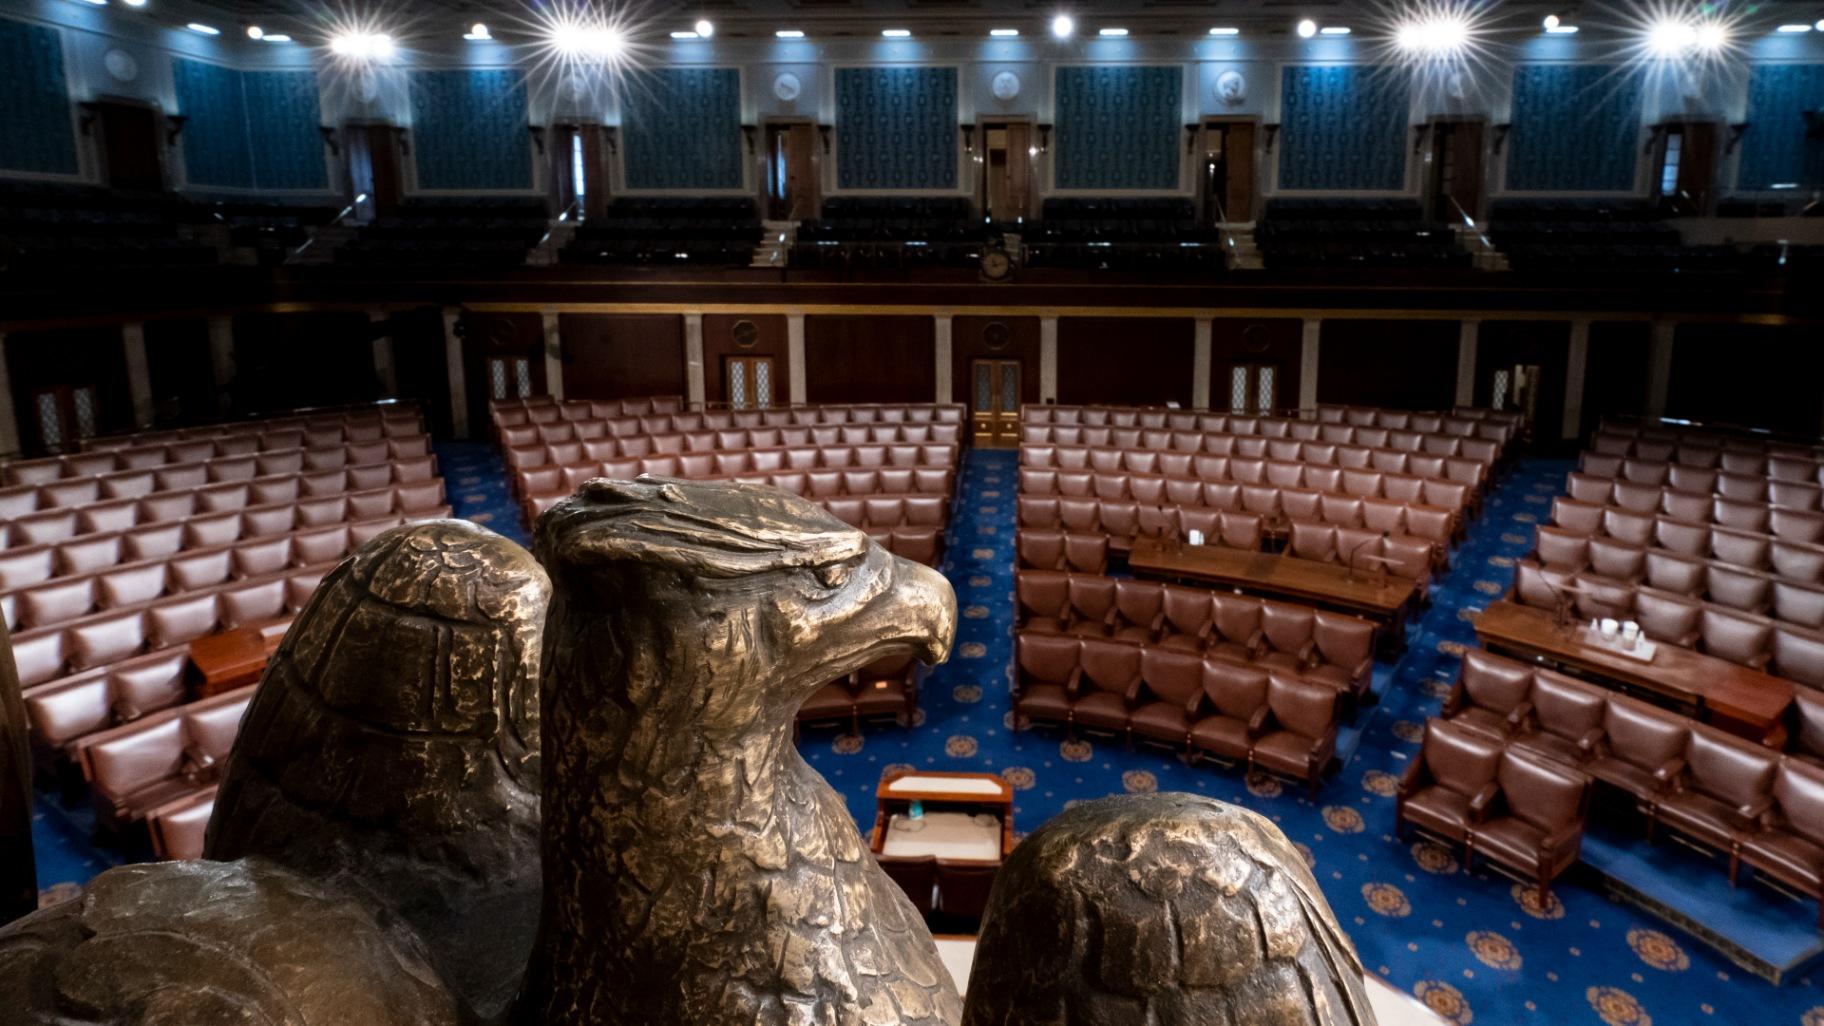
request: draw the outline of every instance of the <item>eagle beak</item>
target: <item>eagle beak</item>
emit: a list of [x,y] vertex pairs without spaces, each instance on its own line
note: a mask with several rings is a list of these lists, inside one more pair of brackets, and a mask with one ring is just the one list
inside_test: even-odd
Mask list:
[[918,634],[913,638],[916,657],[926,664],[934,666],[945,661],[950,654],[956,634],[957,614],[955,594],[949,582],[937,571],[922,564],[900,559],[896,568],[899,572],[897,592],[902,595],[902,602],[909,610],[908,622],[917,628]]

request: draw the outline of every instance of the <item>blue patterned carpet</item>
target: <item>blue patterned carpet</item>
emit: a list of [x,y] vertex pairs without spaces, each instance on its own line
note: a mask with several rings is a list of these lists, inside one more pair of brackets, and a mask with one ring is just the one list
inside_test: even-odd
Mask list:
[[[1468,617],[1506,590],[1513,560],[1530,546],[1530,527],[1545,515],[1569,465],[1534,461],[1513,472],[1489,501],[1398,663],[1376,668],[1392,681],[1383,701],[1361,713],[1361,745],[1312,804],[1300,789],[1207,764],[1192,768],[1157,750],[1124,751],[1118,743],[1066,742],[1058,732],[1009,730],[1016,474],[1014,452],[968,450],[961,470],[947,566],[962,614],[955,656],[924,683],[922,720],[913,728],[873,727],[860,737],[806,730],[800,743],[806,758],[844,795],[859,825],[871,827],[878,776],[892,765],[1000,772],[1016,785],[1016,826],[1025,833],[1077,800],[1124,792],[1179,790],[1230,800],[1270,816],[1309,855],[1320,883],[1369,968],[1459,1024],[1539,1024],[1824,1026],[1824,997],[1806,976],[1777,988],[1755,978],[1670,926],[1604,896],[1590,873],[1566,877],[1544,909],[1503,876],[1463,872],[1451,854],[1424,844],[1397,844],[1392,835],[1396,780],[1414,753],[1424,719],[1437,712],[1463,647],[1476,644]],[[500,463],[484,445],[439,445],[439,457],[456,512],[524,542]],[[37,846],[41,882],[65,892],[123,856],[91,847],[80,825],[87,819],[55,808],[40,816]],[[1721,870],[1675,851],[1671,861],[1698,880]]]

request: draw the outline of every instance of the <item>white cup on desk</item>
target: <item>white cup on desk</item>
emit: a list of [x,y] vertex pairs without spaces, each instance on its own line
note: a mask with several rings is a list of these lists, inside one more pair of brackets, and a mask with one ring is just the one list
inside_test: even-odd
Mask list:
[[1618,635],[1620,627],[1618,621],[1612,618],[1603,618],[1600,620],[1599,631],[1600,635],[1605,639],[1612,640]]
[[1641,634],[1640,625],[1632,620],[1621,623],[1621,634],[1624,646],[1630,650],[1637,647]]
[[1205,542],[1205,537],[1202,531],[1196,529],[1192,529],[1187,532],[1186,540],[1188,544],[1192,546],[1202,546]]

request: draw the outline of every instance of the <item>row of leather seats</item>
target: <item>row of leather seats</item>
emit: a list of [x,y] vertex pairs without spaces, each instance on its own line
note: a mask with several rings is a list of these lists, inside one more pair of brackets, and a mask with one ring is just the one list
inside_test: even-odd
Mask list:
[[1061,473],[1120,474],[1156,474],[1214,482],[1232,482],[1246,486],[1294,489],[1359,497],[1373,497],[1434,506],[1453,511],[1471,511],[1477,498],[1476,488],[1462,482],[1437,480],[1370,469],[1353,469],[1262,459],[1133,450],[1104,450],[1022,446],[1022,470],[1057,470]]
[[449,508],[440,503],[426,503],[411,512],[385,507],[361,511],[360,516],[295,530],[221,542],[124,564],[0,594],[0,610],[10,631],[47,627],[106,610],[137,605],[217,583],[229,577],[250,577],[294,565],[309,565],[337,560],[348,550],[349,524],[436,514]]
[[341,428],[324,431],[291,430],[110,449],[13,462],[5,466],[3,480],[7,486],[43,484],[66,480],[90,478],[122,471],[145,470],[238,457],[300,453],[298,469],[321,469],[429,454],[429,438],[421,434],[379,438],[365,441],[347,441]]
[[1818,447],[1787,443],[1756,436],[1697,430],[1675,429],[1621,424],[1605,421],[1592,436],[1589,449],[1595,453],[1656,461],[1669,461],[1696,467],[1720,467],[1739,459],[1740,472],[1749,472],[1756,459],[1786,459],[1818,461],[1821,457]]
[[903,526],[887,529],[872,527],[865,529],[871,540],[893,554],[914,562],[935,568],[941,563],[944,552],[944,529],[940,527]]
[[[801,475],[803,490],[809,492],[812,473],[820,473],[819,486],[826,489],[833,480],[841,480],[844,488],[867,486],[866,472],[875,473],[874,483],[901,494],[947,494],[953,482],[957,447],[927,446],[901,448],[843,447],[758,450],[732,453],[720,461],[715,454],[670,455],[535,468],[521,471],[512,478],[523,505],[534,519],[554,502],[574,492],[581,483],[594,478],[631,479],[643,474],[700,480],[731,479],[745,482],[760,479],[796,490]],[[913,479],[907,488],[896,471],[910,471]],[[865,475],[852,479],[828,476],[851,472]],[[892,458],[916,460],[911,463],[872,462]]]
[[1458,406],[1439,414],[1424,413],[1375,407],[1334,404],[1319,404],[1316,408],[1316,420],[1326,423],[1342,423],[1360,426],[1392,427],[1433,416],[1442,416],[1458,422],[1466,421],[1479,422],[1504,429],[1512,435],[1519,431],[1524,419],[1520,412],[1487,408]]
[[1419,753],[1403,774],[1396,791],[1396,833],[1403,839],[1409,825],[1440,841],[1464,849],[1466,869],[1478,854],[1535,883],[1540,902],[1544,903],[1552,881],[1577,861],[1593,788],[1589,777],[1517,746],[1505,746],[1446,720],[1428,720]]
[[1781,481],[1760,477],[1718,474],[1710,492],[1691,492],[1668,485],[1658,486],[1572,472],[1567,479],[1567,493],[1577,501],[1617,506],[1638,512],[1670,511],[1719,496],[1738,502],[1758,503],[1800,511],[1818,511],[1824,501],[1824,489],[1810,483]]
[[[13,650],[21,684],[29,686],[120,661],[145,652],[181,644],[216,632],[297,609],[322,574],[355,547],[409,518],[396,516],[344,526],[341,551],[312,566],[300,561],[335,548],[327,542],[300,547],[286,535],[286,545],[253,549],[260,561],[225,559],[186,561],[199,575],[208,569],[220,574],[220,583],[203,585],[200,577],[192,578],[186,591],[132,607],[97,613],[56,625],[24,631],[13,637]],[[448,510],[438,510],[429,516],[448,516]],[[239,577],[243,572],[256,572],[259,576]]]
[[[1697,844],[1727,855],[1732,885],[1741,861],[1813,897],[1824,897],[1824,769],[1817,764],[1817,750],[1786,756],[1678,714],[1514,661],[1471,651],[1466,655],[1458,684],[1444,706],[1449,725],[1461,731],[1456,747],[1466,756],[1487,757],[1462,743],[1469,738],[1519,748],[1587,775],[1635,803],[1647,818],[1649,837],[1654,825],[1664,825]],[[1812,698],[1811,716],[1824,712]]]
[[1027,406],[1022,409],[1022,425],[1058,425],[1092,427],[1145,427],[1321,441],[1324,424],[1334,424],[1361,428],[1394,430],[1492,440],[1505,446],[1517,433],[1517,423],[1477,416],[1399,411],[1354,411],[1320,407],[1316,418],[1297,418],[1185,411],[1173,409],[1081,406]]
[[1291,675],[1337,690],[1350,706],[1368,696],[1376,634],[1373,624],[1355,617],[1240,594],[1147,581],[1028,569],[1017,574],[1018,633],[1101,638],[1186,652]]
[[[1669,492],[1662,496],[1662,506],[1670,504],[1678,511],[1656,510],[1677,521],[1715,526],[1799,544],[1824,544],[1824,513],[1792,509],[1759,502],[1745,502],[1714,495]],[[1553,500],[1552,519],[1558,525],[1585,535],[1604,535],[1637,542],[1652,537],[1655,514],[1638,512],[1621,507],[1596,504],[1561,496]]]
[[128,724],[85,737],[74,744],[76,757],[88,783],[99,832],[117,837],[156,810],[215,786],[257,684],[217,696],[154,713]]
[[536,421],[563,419],[593,419],[628,416],[643,416],[681,412],[686,404],[682,396],[662,396],[604,400],[564,400],[547,394],[520,398],[494,399],[489,402],[490,416],[497,422],[504,417],[516,423],[526,423],[530,420],[519,419],[522,415]]
[[1202,532],[1207,544],[1258,552],[1264,539],[1265,525],[1263,518],[1255,514],[1192,506],[1144,504],[1128,501],[1087,498],[1055,498],[1021,495],[1018,500],[1018,526],[1022,529],[1059,530],[1077,534],[1101,533],[1108,536],[1110,548],[1118,552],[1127,551],[1138,537],[1187,538],[1191,530]]
[[301,495],[301,481],[293,476],[172,494],[155,502],[167,512],[165,518],[126,530],[79,533],[68,539],[0,551],[0,589],[8,592],[68,576],[93,572],[125,562],[175,555],[199,547],[224,544],[315,527],[373,518],[392,512],[414,514],[443,507],[444,493],[441,478],[369,489]]
[[1436,557],[1441,568],[1457,528],[1457,517],[1451,510],[1394,500],[1262,485],[1243,485],[1225,481],[1207,481],[1197,478],[1122,473],[1112,474],[1021,469],[1021,523],[1029,521],[1025,506],[1032,505],[1032,525],[1045,526],[1055,502],[1060,518],[1065,500],[1112,502],[1130,500],[1141,505],[1142,524],[1149,523],[1146,506],[1200,507],[1230,512],[1248,512],[1264,517],[1284,517],[1422,538],[1438,547]]
[[1556,569],[1576,571],[1587,569],[1618,580],[1637,581],[1646,578],[1648,557],[1655,553],[1668,553],[1694,561],[1781,578],[1805,585],[1820,583],[1819,574],[1824,567],[1824,546],[1785,542],[1767,536],[1661,517],[1653,520],[1651,534],[1640,544],[1605,535],[1588,535],[1566,528],[1543,525],[1537,529],[1535,551],[1541,562]]
[[1089,574],[1102,574],[1107,568],[1109,544],[1105,534],[1073,534],[1055,530],[1021,529],[1016,535],[1017,569],[1068,571]]
[[[1547,571],[1557,577],[1587,580],[1591,594],[1578,596],[1579,604],[1606,605],[1604,597],[1610,590],[1641,586],[1654,591],[1747,612],[1806,627],[1824,627],[1824,587],[1794,582],[1777,576],[1717,562],[1675,555],[1664,550],[1648,549],[1639,565],[1633,561],[1635,550],[1597,538],[1589,541],[1589,572],[1577,572],[1560,565]],[[1536,573],[1542,565],[1529,560],[1526,564]],[[1605,571],[1621,571],[1613,576]]]
[[1718,478],[1725,476],[1755,478],[1812,485],[1824,484],[1824,463],[1810,457],[1772,456],[1764,454],[1705,450],[1716,457],[1712,464],[1700,466],[1681,461],[1653,460],[1587,451],[1580,456],[1579,471],[1594,477],[1616,477],[1642,484],[1669,485],[1688,492],[1716,492]]
[[1437,565],[1440,546],[1425,539],[1406,535],[1395,535],[1368,529],[1297,520],[1289,522],[1285,555],[1295,558],[1347,566],[1371,577],[1381,574],[1416,582],[1419,602],[1428,602],[1432,571]]
[[46,782],[66,780],[75,763],[67,755],[72,741],[186,702],[188,695],[186,680],[188,649],[182,646],[150,653],[24,689],[23,698],[37,778]]
[[1824,631],[1692,599],[1646,585],[1625,583],[1586,574],[1574,574],[1541,567],[1528,561],[1518,565],[1513,596],[1522,605],[1556,610],[1561,595],[1573,598],[1579,615],[1635,620],[1651,640],[1696,650],[1721,659],[1811,686],[1824,688]]
[[[951,495],[955,472],[941,467],[913,467],[909,468],[791,471],[756,474],[729,475],[730,479],[745,483],[766,484],[802,497],[823,499],[843,496],[904,495]],[[513,477],[516,493],[526,496],[529,504],[570,495],[587,480],[601,476],[601,464],[586,463],[578,465],[559,467],[542,467],[521,471]],[[719,476],[711,474],[702,479],[713,479]]]
[[948,500],[942,495],[877,495],[864,498],[844,497],[822,499],[822,505],[837,519],[852,526],[863,528],[928,527],[942,529],[948,518]]
[[128,471],[43,485],[23,485],[0,489],[0,516],[12,521],[39,512],[66,511],[112,500],[144,499],[161,494],[290,474],[329,482],[350,480],[356,488],[379,487],[386,484],[427,480],[436,475],[436,456],[426,455],[394,459],[389,457],[370,463],[313,469],[283,457],[243,457],[144,470]]
[[188,427],[145,431],[91,438],[84,441],[84,450],[93,452],[178,444],[205,439],[229,439],[254,437],[271,434],[283,440],[298,431],[315,441],[308,447],[332,446],[338,442],[364,442],[426,434],[422,415],[414,404],[380,409],[369,403],[343,413],[292,414],[247,421],[236,421]]
[[822,687],[805,700],[796,717],[798,724],[840,723],[849,726],[851,733],[859,735],[862,720],[889,717],[904,727],[912,727],[918,707],[919,681],[918,663],[910,656],[896,656],[879,660]]
[[844,425],[962,423],[965,410],[960,404],[840,404],[771,407],[766,409],[686,412],[681,409],[661,410],[655,407],[668,404],[655,401],[652,413],[607,415],[585,414],[581,403],[497,408],[492,416],[496,430],[530,424],[572,423],[577,424],[607,424],[609,435],[646,434],[684,431]]
[[[501,439],[505,462],[510,472],[524,467],[565,463],[588,459],[601,461],[670,453],[709,452],[786,447],[885,444],[958,444],[961,440],[961,425],[870,425],[739,429],[579,439],[554,437],[571,434],[574,424],[503,429]],[[553,436],[545,440],[524,441],[527,433]]]
[[[1020,448],[1023,465],[1066,469],[1133,470],[1156,466],[1159,454],[1205,456],[1242,462],[1248,461],[1289,466],[1372,471],[1400,474],[1431,480],[1459,482],[1472,489],[1481,489],[1488,481],[1493,462],[1363,447],[1227,436],[1202,436],[1206,443],[1203,449],[1186,449],[1173,444],[1126,446],[1084,446],[1023,442]],[[1170,442],[1196,438],[1174,434]]]
[[1270,456],[1276,460],[1306,460],[1328,465],[1338,461],[1333,455],[1304,456],[1300,445],[1386,449],[1410,456],[1450,456],[1493,466],[1501,453],[1501,445],[1486,438],[1460,438],[1454,434],[1420,434],[1415,431],[1389,431],[1384,427],[1351,427],[1339,424],[1312,424],[1311,438],[1274,438],[1265,434],[1248,434],[1235,431],[1187,431],[1150,427],[1079,427],[1075,425],[1027,424],[1020,428],[1020,445],[1088,445],[1094,449],[1172,449],[1178,453],[1216,453],[1223,456]]
[[1339,692],[1286,672],[1162,646],[1092,638],[1022,632],[1017,639],[1014,705],[1017,726],[1036,721],[1062,723],[1072,732],[1082,730],[1156,742],[1192,757],[1208,756],[1305,781],[1314,796],[1333,757],[1338,726]]

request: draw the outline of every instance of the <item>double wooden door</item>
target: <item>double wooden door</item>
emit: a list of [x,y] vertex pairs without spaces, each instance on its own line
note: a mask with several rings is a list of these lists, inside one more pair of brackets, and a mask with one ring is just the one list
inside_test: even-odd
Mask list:
[[774,361],[771,356],[729,356],[725,363],[728,403],[731,409],[763,409],[773,406],[776,379]]
[[980,359],[972,363],[971,411],[974,440],[977,445],[1013,445],[1019,442],[1022,362],[1015,360]]

